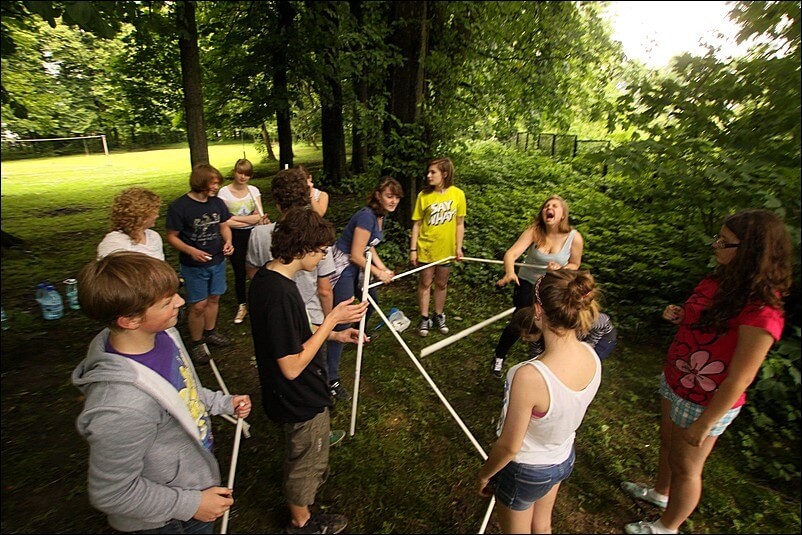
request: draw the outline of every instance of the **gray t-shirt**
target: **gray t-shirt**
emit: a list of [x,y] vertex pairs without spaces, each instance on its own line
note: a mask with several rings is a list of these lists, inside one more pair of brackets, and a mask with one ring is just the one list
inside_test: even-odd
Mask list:
[[[322,324],[324,316],[318,293],[318,278],[328,277],[335,271],[335,267],[330,247],[325,256],[313,271],[300,270],[295,274],[294,279],[309,314],[312,323],[316,325]],[[276,223],[271,223],[267,225],[258,225],[253,228],[250,235],[246,263],[252,267],[257,268],[274,259],[271,254],[272,234]]]

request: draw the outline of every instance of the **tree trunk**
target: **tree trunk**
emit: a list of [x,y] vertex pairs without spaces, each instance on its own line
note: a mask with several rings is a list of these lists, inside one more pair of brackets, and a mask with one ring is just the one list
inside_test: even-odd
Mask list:
[[266,148],[266,157],[268,161],[275,161],[276,159],[272,149],[272,141],[266,126],[265,122],[261,122],[261,133],[264,144]]
[[[394,68],[392,73],[390,105],[391,113],[399,122],[389,126],[401,139],[422,135],[419,126],[423,98],[424,64],[426,55],[428,34],[426,21],[427,13],[427,1],[393,3],[393,17],[397,25],[392,38],[393,43],[401,52],[404,59],[404,63]],[[391,153],[394,168],[402,170],[395,173],[395,177],[401,184],[405,193],[405,197],[398,207],[398,218],[407,228],[411,227],[411,217],[416,199],[416,179],[420,173],[414,169],[425,157],[409,143],[401,142]]]
[[186,121],[187,134],[190,151],[191,166],[201,163],[209,163],[208,148],[204,121],[200,58],[199,59],[198,38],[194,2],[188,1],[181,1],[176,4],[177,24],[179,36],[179,42]]
[[[273,80],[274,84],[273,93],[276,104],[276,114],[279,148],[279,168],[282,169],[293,166],[292,133],[287,74],[288,67],[287,62],[287,39],[283,38],[279,40],[282,45],[276,46],[273,52],[274,66],[274,75]],[[278,33],[282,36],[289,35],[295,13],[294,8],[288,0],[279,0],[277,4],[278,16]]]
[[[354,89],[356,97],[356,101],[352,107],[352,154],[350,166],[351,173],[358,174],[366,172],[368,160],[368,150],[366,140],[362,130],[360,110],[360,106],[365,107],[368,101],[368,84],[363,73],[357,73],[354,78]],[[364,13],[362,0],[352,0],[349,4],[352,13],[356,22],[357,29],[361,29],[364,23]]]

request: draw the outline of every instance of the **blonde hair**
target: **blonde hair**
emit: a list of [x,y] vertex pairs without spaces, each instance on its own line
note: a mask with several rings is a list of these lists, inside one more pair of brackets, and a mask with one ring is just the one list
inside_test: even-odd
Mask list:
[[554,271],[548,271],[535,283],[535,302],[542,307],[545,315],[545,327],[553,331],[570,330],[581,332],[588,332],[598,317],[599,307],[597,300],[599,293],[592,275],[586,271],[568,270],[563,269]]
[[120,231],[133,238],[134,233],[143,229],[145,221],[158,211],[162,203],[162,199],[156,194],[149,190],[139,187],[132,187],[119,192],[115,197],[111,209],[111,231]]
[[135,317],[143,315],[147,309],[160,300],[174,295],[178,290],[179,280],[175,270],[167,263],[139,252],[125,251],[116,251],[99,260],[93,261],[84,266],[78,276],[78,297],[81,304],[81,310],[89,317],[102,323],[111,328],[116,328],[116,320],[121,317]]
[[569,208],[567,203],[563,198],[558,195],[552,195],[543,202],[538,211],[535,219],[531,224],[534,234],[534,243],[539,246],[543,244],[542,240],[546,237],[547,231],[545,222],[543,216],[543,212],[547,204],[552,200],[558,200],[561,204],[564,214],[564,218],[560,221],[558,229],[560,233],[565,233],[570,232],[571,228],[569,221]]

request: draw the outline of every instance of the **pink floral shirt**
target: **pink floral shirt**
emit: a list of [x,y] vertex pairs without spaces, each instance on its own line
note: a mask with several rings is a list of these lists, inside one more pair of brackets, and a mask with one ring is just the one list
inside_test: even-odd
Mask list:
[[[691,327],[698,322],[701,312],[709,306],[718,287],[718,281],[708,277],[701,281],[684,305],[685,315],[682,323],[668,351],[664,371],[668,386],[681,398],[706,407],[728,374],[729,365],[734,354],[738,340],[738,328],[742,325],[754,326],[766,330],[776,340],[780,339],[784,326],[784,311],[759,303],[750,303],[734,318],[730,320],[726,333],[719,335],[714,333],[695,330]],[[732,408],[739,407],[746,402],[745,392],[738,399]]]

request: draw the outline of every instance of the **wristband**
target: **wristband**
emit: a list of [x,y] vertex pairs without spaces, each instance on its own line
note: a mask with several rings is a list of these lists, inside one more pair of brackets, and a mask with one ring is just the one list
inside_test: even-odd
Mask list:
[[417,249],[410,249],[410,252],[417,252]]

